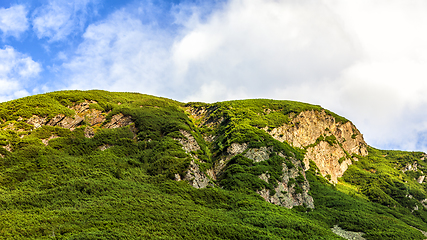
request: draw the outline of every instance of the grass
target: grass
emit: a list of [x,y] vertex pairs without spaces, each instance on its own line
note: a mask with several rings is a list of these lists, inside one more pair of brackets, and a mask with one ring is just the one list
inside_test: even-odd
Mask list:
[[[134,93],[115,93],[96,91],[63,91],[28,97],[0,104],[0,145],[12,149],[11,153],[0,146],[0,229],[0,238],[5,239],[268,239],[342,239],[329,229],[335,224],[347,230],[366,232],[365,239],[424,239],[423,235],[411,226],[426,231],[427,213],[421,205],[419,211],[411,211],[426,196],[425,184],[419,184],[413,179],[419,177],[425,164],[420,158],[422,154],[396,151],[384,151],[370,148],[368,157],[358,157],[359,161],[350,167],[337,186],[330,185],[327,180],[316,173],[316,166],[310,163],[311,170],[306,173],[315,203],[315,209],[311,210],[302,206],[289,209],[268,203],[255,192],[262,188],[273,189],[284,174],[282,165],[295,168],[290,158],[301,162],[306,151],[275,140],[261,128],[271,128],[286,124],[294,115],[306,110],[325,111],[339,122],[349,121],[318,106],[289,101],[277,101],[264,99],[232,101],[212,104],[196,103],[183,104],[169,99]],[[130,116],[137,130],[136,137],[130,126],[114,129],[95,128],[95,137],[84,138],[85,124],[73,131],[57,127],[45,126],[35,129],[24,121],[34,115],[51,118],[59,114],[71,116],[75,113],[68,107],[87,101],[97,101],[89,106],[102,112],[109,118],[118,113]],[[267,147],[272,150],[268,160],[256,163],[241,154],[227,162],[223,174],[216,182],[216,186],[197,190],[184,181],[174,181],[176,173],[183,177],[194,155],[200,158],[203,171],[211,168],[232,143],[247,143],[249,148]],[[201,149],[191,155],[183,150],[176,138],[185,138],[179,130],[187,131],[195,138]],[[210,115],[205,119],[191,119],[185,111],[188,107],[209,109]],[[301,174],[289,180],[297,192],[306,179]],[[418,170],[404,173],[398,170],[418,160]],[[209,127],[202,125],[203,121],[220,120],[219,124]],[[212,143],[203,140],[206,135],[217,135]],[[269,181],[262,181],[258,176],[268,172]],[[336,140],[325,136],[323,140],[335,145]],[[48,146],[41,141],[53,137]],[[99,149],[103,146],[110,146],[105,151]]]

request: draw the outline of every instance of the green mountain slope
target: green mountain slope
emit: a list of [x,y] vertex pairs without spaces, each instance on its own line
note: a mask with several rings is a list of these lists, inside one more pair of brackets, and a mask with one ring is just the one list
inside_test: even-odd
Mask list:
[[[363,232],[364,239],[426,239],[420,230],[427,231],[427,213],[423,200],[427,198],[424,180],[425,154],[417,152],[387,151],[367,147],[368,154],[360,155],[350,151],[349,145],[363,154],[364,145],[356,146],[352,142],[362,143],[361,136],[348,120],[318,106],[296,102],[259,99],[223,102],[211,104],[199,103],[182,103],[168,99],[135,93],[116,93],[101,91],[63,91],[28,97],[0,104],[0,239],[343,239],[330,230],[336,225],[348,231]],[[308,118],[314,113],[339,130],[329,128],[312,134],[314,141],[299,145],[296,140],[281,140],[293,131],[307,134],[302,116]],[[309,159],[320,146],[335,152],[329,160],[347,169],[343,173],[327,172],[335,169],[315,165],[320,158]],[[350,133],[335,134],[344,127],[348,126]]]

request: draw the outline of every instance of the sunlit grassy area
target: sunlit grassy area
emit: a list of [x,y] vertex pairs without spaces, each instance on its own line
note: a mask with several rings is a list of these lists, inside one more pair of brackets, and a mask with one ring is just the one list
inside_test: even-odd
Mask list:
[[[416,153],[370,149],[368,157],[362,157],[350,167],[335,187],[321,176],[314,173],[315,165],[306,173],[311,187],[310,193],[314,199],[315,209],[299,208],[289,209],[268,203],[255,192],[262,187],[272,189],[283,174],[282,164],[292,165],[287,159],[277,156],[278,152],[302,161],[306,150],[294,148],[285,142],[275,140],[259,127],[275,127],[287,123],[292,116],[306,110],[324,110],[319,106],[289,101],[278,101],[262,99],[232,101],[212,104],[194,103],[185,104],[168,99],[133,93],[113,93],[102,91],[64,91],[29,97],[0,104],[0,146],[0,219],[0,238],[5,239],[341,239],[329,229],[335,225],[351,231],[365,232],[365,239],[424,239],[423,234],[410,226],[427,231],[427,213],[419,201],[426,198],[425,184],[418,184],[415,180],[422,172],[425,162],[421,161],[422,153]],[[102,111],[109,121],[113,115],[120,113],[131,117],[136,133],[129,126],[113,129],[96,128],[94,138],[85,138],[84,131],[88,125],[84,124],[72,131],[59,127],[45,126],[35,129],[24,121],[34,115],[51,118],[58,114],[73,115],[69,107],[87,100],[96,101],[91,107]],[[203,161],[202,169],[210,168],[233,142],[247,143],[250,148],[270,147],[274,150],[269,159],[258,164],[239,154],[228,163],[223,174],[212,187],[197,190],[184,181],[174,181],[176,174],[183,177],[194,155]],[[214,127],[201,126],[184,111],[190,107],[209,109],[211,119],[223,119]],[[190,154],[185,151],[176,139],[185,138],[179,130],[185,130],[193,135],[201,149]],[[400,168],[418,161],[418,170],[403,173]],[[270,182],[263,181],[257,176],[268,171],[272,175]],[[204,141],[205,134],[217,136],[212,143]],[[54,135],[47,146],[41,140]],[[325,110],[339,121],[347,120]],[[11,122],[16,128],[6,130]],[[108,145],[108,150],[99,148]],[[420,210],[413,211],[416,205]]]

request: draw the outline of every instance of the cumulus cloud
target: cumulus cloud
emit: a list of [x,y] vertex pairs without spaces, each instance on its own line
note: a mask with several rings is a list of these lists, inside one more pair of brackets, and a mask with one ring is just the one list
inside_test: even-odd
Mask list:
[[216,12],[206,21],[193,19],[184,35],[174,43],[172,54],[175,70],[175,81],[182,81],[195,87],[184,93],[185,100],[194,100],[215,101],[227,99],[260,97],[265,98],[290,99],[319,104],[349,118],[360,128],[369,144],[377,147],[427,150],[427,145],[423,140],[427,132],[427,114],[424,110],[427,104],[427,96],[424,92],[427,88],[427,49],[425,45],[427,34],[423,29],[427,22],[427,3],[423,1],[347,1],[268,1],[249,1],[235,0],[230,2],[220,11]]
[[24,5],[15,5],[8,8],[0,8],[0,29],[3,34],[3,38],[5,37],[12,36],[18,39],[22,33],[28,29],[27,11]]
[[[308,5],[306,1],[256,1],[232,1],[220,12],[214,13],[208,21],[194,24],[191,30],[175,43],[173,47],[173,59],[177,78],[191,83],[195,88],[189,99],[201,98],[205,93],[198,91],[200,87],[213,81],[222,82],[231,93],[238,89],[243,89],[248,97],[268,97],[274,89],[287,89],[297,85],[315,83],[324,79],[334,80],[342,70],[354,63],[359,57],[358,46],[353,42],[332,11],[324,3],[312,1]],[[211,93],[212,99],[203,99],[210,101],[218,99],[226,93],[222,91],[217,91],[218,97]]]
[[26,85],[31,80],[38,76],[42,69],[40,64],[34,61],[26,55],[18,52],[13,48],[7,45],[4,49],[0,49],[0,101],[4,101],[25,96],[29,94],[26,89]]
[[63,67],[72,75],[68,87],[72,89],[86,89],[97,88],[118,91],[139,91],[154,94],[158,93],[158,87],[168,85],[164,82],[167,69],[167,62],[168,55],[166,43],[171,41],[166,33],[149,25],[144,25],[141,20],[126,11],[122,10],[116,12],[104,21],[89,26],[83,36],[84,40],[82,44],[78,47],[77,53],[69,62],[65,63]]
[[424,92],[427,86],[427,49],[425,45],[427,34],[423,29],[427,24],[427,4],[424,0],[405,1],[331,0],[315,1],[231,0],[216,6],[211,12],[204,6],[192,6],[188,4],[175,5],[176,29],[171,31],[142,20],[137,11],[126,8],[116,12],[104,21],[89,26],[83,36],[83,40],[75,56],[71,56],[63,66],[67,73],[68,88],[78,88],[82,89],[99,88],[118,91],[136,91],[170,97],[183,101],[218,101],[243,98],[264,98],[287,99],[319,104],[352,120],[364,134],[368,143],[376,147],[427,150],[427,144],[422,141],[427,134],[427,96]]
[[63,40],[75,31],[83,31],[90,9],[90,7],[98,2],[98,0],[81,0],[71,1],[53,0],[49,0],[48,3],[36,9],[34,15],[32,23],[33,25],[33,29],[39,38],[48,38],[51,42],[56,41]]

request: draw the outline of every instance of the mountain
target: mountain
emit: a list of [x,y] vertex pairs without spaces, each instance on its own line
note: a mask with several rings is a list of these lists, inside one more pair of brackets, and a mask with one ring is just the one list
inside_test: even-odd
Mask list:
[[319,106],[299,102],[262,99],[239,100],[208,104],[199,102],[183,103],[169,99],[136,93],[119,93],[94,90],[90,91],[62,91],[26,97],[0,104],[0,238],[5,239],[423,239],[427,238],[427,196],[424,170],[427,166],[425,153],[374,149],[365,142],[361,133],[350,121]]

